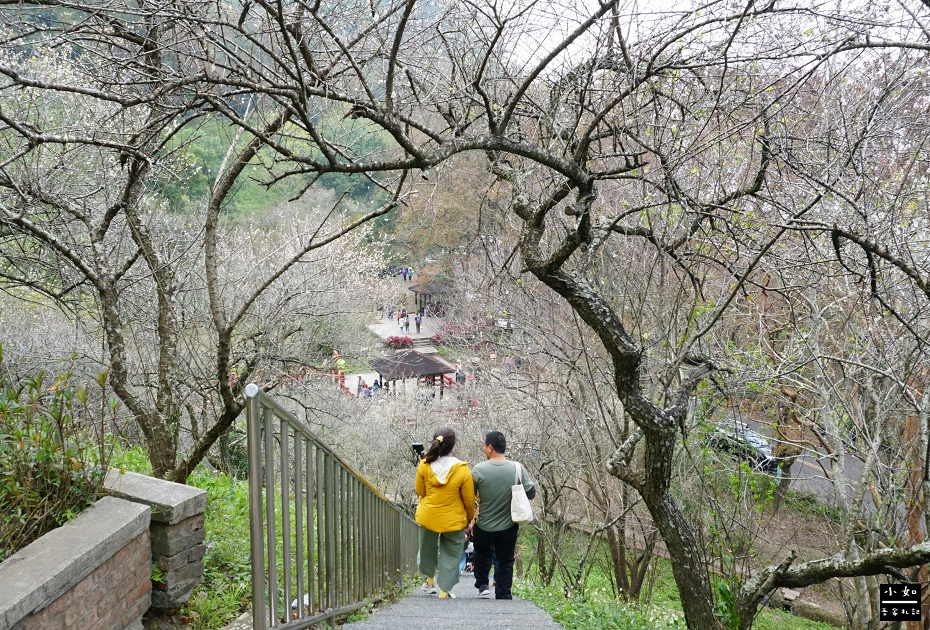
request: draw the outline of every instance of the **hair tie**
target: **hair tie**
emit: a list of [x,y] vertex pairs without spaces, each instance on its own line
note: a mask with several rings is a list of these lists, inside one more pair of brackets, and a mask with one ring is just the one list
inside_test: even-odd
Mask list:
[[441,435],[435,438],[439,443],[441,443],[443,442],[443,436]]

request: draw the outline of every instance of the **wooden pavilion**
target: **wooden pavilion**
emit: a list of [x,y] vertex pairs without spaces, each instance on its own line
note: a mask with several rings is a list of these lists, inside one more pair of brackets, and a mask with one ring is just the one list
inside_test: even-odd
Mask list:
[[397,381],[404,382],[408,379],[415,378],[432,387],[439,386],[439,396],[442,397],[445,385],[445,374],[454,374],[454,369],[445,363],[427,355],[422,354],[414,350],[408,350],[394,355],[381,357],[371,361],[370,365],[379,374],[381,386],[388,391],[396,387]]
[[451,285],[446,282],[431,280],[410,287],[409,290],[415,294],[415,301],[418,309],[422,312],[426,311],[428,307],[440,305],[442,297],[450,293]]

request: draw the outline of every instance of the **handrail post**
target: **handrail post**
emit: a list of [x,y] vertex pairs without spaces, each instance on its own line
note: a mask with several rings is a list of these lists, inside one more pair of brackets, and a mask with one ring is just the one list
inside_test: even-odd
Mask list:
[[275,496],[274,481],[275,477],[274,454],[274,410],[266,406],[263,411],[264,441],[265,451],[264,455],[265,487],[265,518],[267,566],[268,575],[267,582],[267,590],[270,622],[272,626],[278,625],[278,594],[276,539]]
[[250,545],[251,567],[253,626],[254,630],[267,630],[267,612],[265,604],[264,554],[261,492],[262,490],[262,479],[258,473],[261,469],[261,417],[257,396],[260,389],[254,384],[248,384],[244,390],[247,401],[247,441],[250,473],[248,481],[249,495]]

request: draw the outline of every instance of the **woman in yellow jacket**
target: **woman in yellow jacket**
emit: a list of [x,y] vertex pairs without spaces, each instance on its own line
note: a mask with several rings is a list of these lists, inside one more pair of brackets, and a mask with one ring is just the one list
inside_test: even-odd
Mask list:
[[455,444],[455,432],[448,428],[441,428],[436,431],[433,440],[419,464],[416,479],[416,492],[420,498],[416,513],[416,521],[421,525],[419,541],[419,571],[428,577],[422,589],[431,594],[438,593],[440,598],[455,597],[450,592],[459,580],[459,563],[464,547],[467,525],[474,517],[475,496],[473,479],[467,463],[450,456]]

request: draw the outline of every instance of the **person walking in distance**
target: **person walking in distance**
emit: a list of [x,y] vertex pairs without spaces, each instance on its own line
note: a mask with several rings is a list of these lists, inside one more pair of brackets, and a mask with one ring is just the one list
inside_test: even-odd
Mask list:
[[421,588],[428,593],[437,594],[442,599],[456,597],[450,592],[459,580],[459,563],[466,537],[466,528],[474,517],[475,507],[474,483],[468,465],[451,455],[455,442],[455,432],[449,428],[440,428],[435,432],[434,437],[418,466],[415,487],[419,500],[415,515],[416,522],[420,524],[418,569],[427,579]]
[[474,566],[475,586],[479,592],[479,597],[490,598],[489,577],[493,549],[499,563],[499,572],[495,568],[495,599],[512,599],[511,589],[512,585],[515,547],[520,526],[511,519],[511,488],[515,483],[518,471],[528,499],[533,499],[536,493],[535,485],[524,467],[517,462],[508,461],[504,454],[506,450],[506,439],[500,431],[491,431],[485,435],[483,448],[487,461],[477,464],[472,471],[475,493],[478,498],[478,517],[472,531],[472,539],[474,543]]

